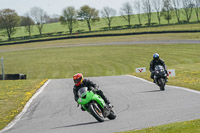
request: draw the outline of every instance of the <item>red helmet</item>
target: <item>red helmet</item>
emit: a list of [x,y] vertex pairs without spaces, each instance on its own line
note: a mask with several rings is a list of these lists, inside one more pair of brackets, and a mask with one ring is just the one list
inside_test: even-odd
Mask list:
[[75,85],[78,86],[82,83],[83,79],[83,75],[80,73],[78,73],[74,75],[73,78]]

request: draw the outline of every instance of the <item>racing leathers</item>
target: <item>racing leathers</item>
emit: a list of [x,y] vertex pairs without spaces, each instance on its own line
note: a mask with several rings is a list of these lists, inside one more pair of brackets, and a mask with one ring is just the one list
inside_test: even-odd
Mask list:
[[160,65],[164,67],[166,73],[167,75],[167,71],[166,66],[164,60],[160,59],[156,60],[152,60],[150,63],[150,68],[149,69],[151,73],[151,78],[154,79],[155,70],[155,66]]

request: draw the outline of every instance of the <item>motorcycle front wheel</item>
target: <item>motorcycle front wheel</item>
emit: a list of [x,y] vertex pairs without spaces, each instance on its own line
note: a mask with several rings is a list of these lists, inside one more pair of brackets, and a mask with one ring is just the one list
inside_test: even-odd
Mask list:
[[104,120],[103,112],[101,110],[98,106],[97,103],[90,103],[89,107],[88,108],[91,113],[93,117],[95,117],[96,120],[100,122],[103,122]]
[[160,85],[160,90],[164,91],[165,89],[165,82],[163,78],[159,78],[161,79],[158,79],[159,87]]

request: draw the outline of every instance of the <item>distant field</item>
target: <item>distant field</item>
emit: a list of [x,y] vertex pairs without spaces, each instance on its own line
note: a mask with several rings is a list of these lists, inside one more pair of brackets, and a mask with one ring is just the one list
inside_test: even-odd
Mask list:
[[[158,27],[145,28],[126,30],[114,31],[110,31],[102,32],[99,34],[112,33],[121,33],[140,32],[149,31],[147,32],[154,31],[166,31],[171,30],[169,31],[180,30],[200,30],[200,25],[199,23],[197,24],[190,24],[178,25],[174,25]],[[58,23],[45,24],[44,26],[43,33],[52,33],[63,32],[68,34],[68,30],[67,27],[65,27],[58,22]],[[104,19],[101,19],[100,21],[93,24],[92,25],[92,31],[98,31],[102,28],[104,27],[108,27],[106,24]],[[84,22],[79,21],[73,31],[75,33],[79,30],[81,30],[85,32],[88,32],[88,28],[86,22],[82,21]],[[113,19],[112,26],[123,26],[127,25],[127,21],[125,21],[122,17],[118,16]],[[17,33],[12,37],[15,37],[28,36],[28,33],[25,32],[24,27],[18,27]],[[132,16],[131,25],[139,24],[138,23],[137,16],[135,15]],[[152,15],[152,23],[158,24],[158,23],[155,12]],[[142,25],[144,26],[147,22],[147,18],[143,13],[142,18]],[[175,15],[174,13],[172,20],[170,20],[171,25],[172,24],[176,24],[177,22]],[[7,40],[7,37],[1,32],[3,32],[1,29],[0,34],[0,39],[5,40]],[[37,35],[39,34],[38,30],[35,25],[32,34],[33,35]],[[194,11],[191,19],[190,22],[195,22],[197,21],[194,13]],[[162,24],[167,24],[167,22],[162,16],[161,23]],[[186,20],[185,16],[181,15],[181,20]]]

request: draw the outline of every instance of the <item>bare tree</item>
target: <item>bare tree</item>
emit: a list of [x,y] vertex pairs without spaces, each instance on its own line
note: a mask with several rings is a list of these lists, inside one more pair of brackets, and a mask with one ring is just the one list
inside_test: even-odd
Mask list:
[[26,16],[21,17],[21,26],[24,26],[25,27],[25,31],[29,33],[29,36],[31,36],[31,33],[33,29],[34,22],[31,18],[28,12],[24,15]]
[[175,12],[178,23],[180,23],[180,18],[181,12],[180,7],[181,9],[181,1],[183,0],[172,0],[172,3],[173,9]]
[[132,13],[133,15],[133,10],[131,4],[128,2],[127,2],[123,4],[121,9],[119,10],[121,10],[121,14],[126,21],[127,21],[129,26],[130,26],[132,16],[131,18]]
[[31,8],[31,9],[30,13],[33,18],[34,21],[36,22],[38,30],[39,30],[40,35],[42,35],[43,27],[44,25],[47,21],[48,17],[47,13],[40,8],[38,7],[35,7]]
[[68,7],[64,9],[62,14],[63,14],[60,18],[60,20],[61,24],[66,25],[67,25],[67,26],[69,30],[70,34],[72,34],[75,23],[76,25],[77,19],[77,14],[75,8],[71,6]]
[[141,18],[142,20],[141,13],[141,0],[136,0],[138,1],[134,1],[134,8],[135,8],[137,12],[137,16],[139,24],[141,25]]
[[168,22],[169,25],[171,18],[172,20],[172,12],[173,8],[171,4],[171,0],[163,0],[163,4],[164,4],[162,11],[163,9],[164,14],[163,14],[165,18]]
[[151,2],[150,0],[143,0],[142,3],[143,1],[143,6],[144,12],[147,16],[148,22],[148,26],[152,25],[151,24],[152,11],[152,7]]
[[182,0],[183,4],[183,11],[184,9],[183,14],[185,15],[187,23],[188,22],[189,22],[191,18],[194,6],[193,2],[191,1],[193,0]]
[[11,36],[15,34],[16,30],[16,28],[19,24],[20,18],[15,11],[16,10],[6,9],[2,9],[4,10],[0,10],[0,27],[4,29],[6,29],[6,30],[5,34],[7,35],[9,40],[11,40]]
[[161,11],[163,7],[161,6],[163,6],[162,1],[163,0],[153,0],[152,2],[152,6],[153,6],[156,12],[157,18],[160,26],[161,22],[162,11]]
[[45,24],[50,23],[50,16],[46,14],[44,16],[45,23],[44,21]]
[[97,21],[99,21],[99,11],[94,8],[92,8],[87,5],[83,6],[82,6],[78,12],[78,17],[81,19],[86,21],[90,32],[91,32],[91,23],[93,23]]
[[54,14],[50,17],[49,22],[50,23],[55,23],[61,21],[59,20],[60,16],[56,14]]
[[200,0],[194,0],[195,7],[194,10],[195,8],[195,12],[197,19],[198,23],[199,22],[199,18],[200,10]]
[[102,11],[101,10],[102,17],[106,18],[106,22],[110,30],[111,24],[111,23],[113,19],[116,14],[116,10],[113,9],[109,7],[104,7]]

